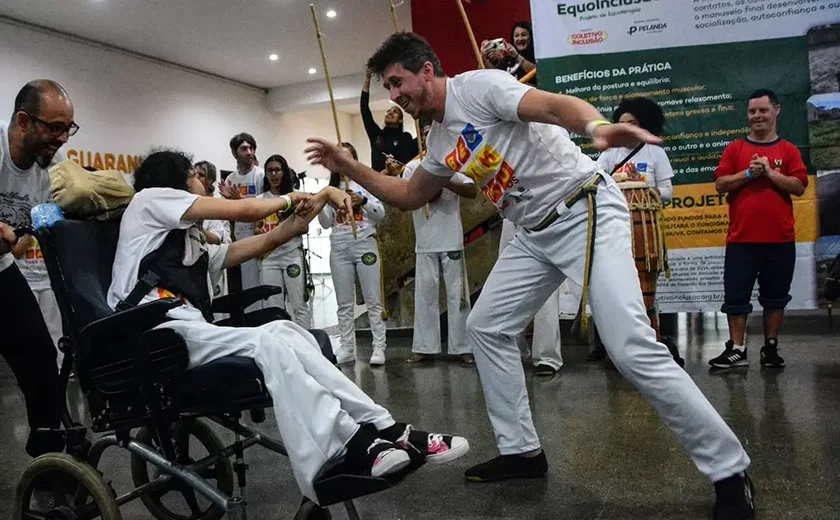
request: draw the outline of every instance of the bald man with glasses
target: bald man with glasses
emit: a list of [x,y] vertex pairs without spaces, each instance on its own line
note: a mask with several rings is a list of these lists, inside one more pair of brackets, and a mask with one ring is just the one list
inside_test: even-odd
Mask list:
[[[48,168],[64,159],[58,151],[79,128],[73,120],[73,106],[65,89],[52,80],[36,80],[25,85],[16,96],[12,117],[9,123],[0,122],[0,317],[6,325],[0,337],[0,353],[13,372],[25,399],[30,433],[25,450],[33,457],[49,451],[62,451],[61,441],[52,437],[33,435],[37,428],[55,428],[59,427],[64,398],[58,376],[56,346],[45,321],[39,301],[44,283],[49,289],[49,281],[37,249],[37,242],[28,235],[17,241],[13,229],[31,224],[30,208],[51,198]],[[52,320],[58,319],[60,328],[60,316],[56,309]]]

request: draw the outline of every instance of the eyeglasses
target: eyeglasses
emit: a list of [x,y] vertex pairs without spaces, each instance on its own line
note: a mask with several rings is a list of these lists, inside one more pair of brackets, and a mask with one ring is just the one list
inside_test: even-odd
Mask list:
[[69,138],[73,136],[79,131],[79,127],[74,121],[67,125],[61,122],[48,122],[24,111],[29,117],[42,124],[53,137],[58,137],[66,132]]
[[283,173],[283,172],[282,168],[271,168],[266,170],[265,170],[267,174],[274,174]]

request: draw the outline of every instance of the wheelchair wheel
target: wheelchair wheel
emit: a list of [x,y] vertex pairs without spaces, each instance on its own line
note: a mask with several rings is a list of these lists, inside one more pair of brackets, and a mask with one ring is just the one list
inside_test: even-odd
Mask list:
[[72,520],[80,518],[100,518],[104,520],[123,520],[112,489],[103,479],[101,474],[86,462],[64,453],[49,453],[38,457],[29,463],[21,476],[15,491],[12,518],[18,520],[46,519],[51,520]]
[[[141,500],[150,513],[158,520],[217,520],[223,517],[224,511],[199,494],[176,480],[172,480],[170,485],[162,490],[141,496]],[[224,445],[217,435],[202,421],[191,419],[177,422],[171,429],[178,463],[186,465],[210,455],[221,453],[224,449]],[[229,458],[224,458],[218,463],[198,472],[204,479],[215,482],[216,487],[222,492],[228,495],[232,494],[234,487],[233,467]],[[132,454],[131,461],[131,471],[134,485],[138,487],[149,482],[163,473],[157,468],[136,455]],[[138,431],[135,440],[155,449],[159,449],[157,440],[145,426]],[[199,442],[190,442],[194,439]]]
[[322,508],[313,502],[305,498],[299,509],[294,516],[294,520],[331,520],[332,518],[331,514],[327,508]]

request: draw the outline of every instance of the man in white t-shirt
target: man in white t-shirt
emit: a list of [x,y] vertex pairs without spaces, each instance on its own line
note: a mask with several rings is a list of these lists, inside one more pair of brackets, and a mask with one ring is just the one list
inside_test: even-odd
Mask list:
[[[412,212],[416,239],[415,296],[414,329],[412,348],[413,355],[406,360],[411,363],[419,362],[441,352],[439,288],[442,269],[447,298],[447,320],[448,338],[447,349],[449,354],[459,356],[466,364],[475,364],[466,335],[466,322],[470,309],[470,294],[467,280],[463,241],[463,228],[460,211],[460,197],[473,199],[479,194],[472,179],[462,174],[456,174],[448,184],[425,206]],[[406,164],[402,177],[409,180],[415,169],[422,162],[419,157]]]
[[[54,301],[40,255],[32,238],[27,236],[16,242],[9,230],[31,224],[30,211],[33,206],[50,200],[49,167],[63,159],[58,151],[79,128],[73,120],[73,105],[63,87],[51,80],[36,80],[25,85],[16,96],[11,122],[0,124],[0,222],[3,226],[4,241],[0,246],[0,315],[7,326],[0,341],[0,352],[14,373],[25,399],[30,430],[59,427],[63,402],[57,367],[57,350],[39,305],[39,298],[49,309],[55,309]],[[26,449],[30,455],[37,456],[47,451],[62,450],[61,445],[30,434]],[[60,331],[60,317],[56,312],[50,317]],[[31,256],[31,260],[15,263],[13,253],[24,258]],[[32,288],[40,294],[38,299],[34,297]]]
[[512,478],[545,477],[548,467],[531,416],[524,372],[514,339],[567,276],[582,286],[585,273],[590,200],[594,202],[597,218],[589,282],[589,305],[608,351],[621,373],[640,390],[688,452],[699,470],[716,484],[715,518],[753,519],[752,486],[745,472],[751,461],[733,432],[656,337],[647,317],[631,251],[629,210],[618,186],[557,127],[591,137],[597,149],[634,145],[639,142],[660,143],[660,139],[637,126],[608,123],[594,107],[577,98],[545,92],[520,83],[502,70],[473,71],[448,79],[428,42],[411,33],[396,33],[389,38],[368,62],[368,69],[381,78],[392,99],[415,118],[431,117],[435,122],[429,137],[429,152],[410,180],[381,175],[358,163],[328,140],[312,138],[307,150],[309,161],[354,179],[386,203],[402,209],[420,209],[459,171],[474,179],[488,199],[513,223],[523,228],[501,255],[490,274],[468,320],[467,326],[500,456],[465,471],[467,479],[482,482]]
[[[253,136],[243,132],[232,137],[229,144],[231,152],[237,162],[237,169],[233,172],[220,184],[219,189],[222,196],[228,199],[235,199],[255,197],[264,192],[264,170],[254,163],[257,144]],[[259,259],[255,259],[240,265],[242,290],[247,289],[260,285],[260,274]],[[254,235],[254,223],[246,222],[236,222],[233,229],[234,239],[240,240]],[[262,304],[258,302],[249,307],[247,311],[253,311],[261,308]]]

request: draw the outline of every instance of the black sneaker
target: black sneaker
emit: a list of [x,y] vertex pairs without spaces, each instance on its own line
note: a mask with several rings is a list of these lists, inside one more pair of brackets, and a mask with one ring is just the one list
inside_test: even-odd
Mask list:
[[713,511],[713,520],[751,520],[755,518],[755,494],[754,487],[749,477],[744,472],[744,476],[736,475],[715,483],[716,500]]
[[709,365],[716,368],[730,368],[744,366],[748,366],[749,362],[747,358],[746,347],[742,350],[733,348],[734,343],[730,340],[725,343],[725,349],[721,355],[710,360]]
[[538,456],[528,457],[517,455],[501,455],[487,462],[469,468],[465,473],[466,480],[476,482],[489,482],[514,478],[544,478],[547,473],[547,460],[543,451]]
[[785,366],[785,361],[778,353],[778,340],[774,338],[770,339],[767,339],[760,352],[760,363],[763,367],[772,368],[781,368]]

